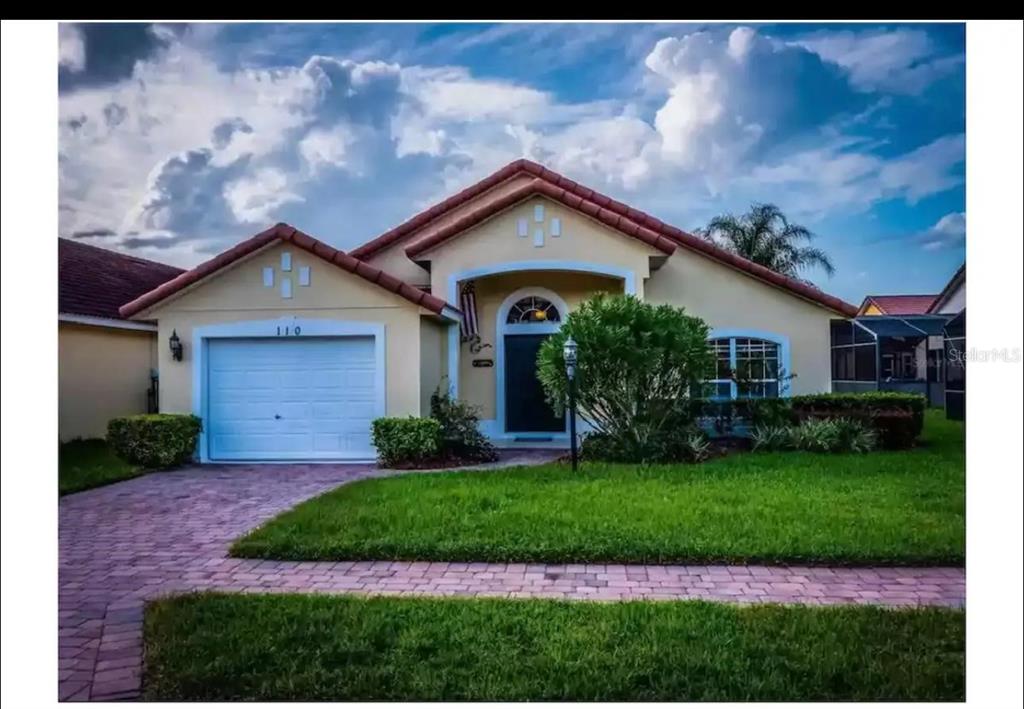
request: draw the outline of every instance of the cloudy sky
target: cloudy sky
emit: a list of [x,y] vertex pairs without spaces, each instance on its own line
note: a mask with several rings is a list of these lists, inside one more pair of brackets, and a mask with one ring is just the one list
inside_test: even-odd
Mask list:
[[60,235],[189,267],[277,221],[286,221],[342,249],[352,248],[518,157],[528,157],[685,229],[696,229],[717,213],[742,211],[753,202],[772,202],[815,232],[838,266],[835,277],[805,273],[825,290],[855,302],[866,293],[936,293],[964,259],[965,51],[962,25],[894,25],[402,24],[64,25],[59,28]]

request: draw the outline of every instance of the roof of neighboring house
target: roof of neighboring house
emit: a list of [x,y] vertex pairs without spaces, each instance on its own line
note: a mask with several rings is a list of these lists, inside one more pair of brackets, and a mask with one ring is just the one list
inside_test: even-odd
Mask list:
[[120,319],[119,307],[181,274],[182,269],[63,238],[58,238],[58,310],[63,314]]
[[940,293],[934,300],[930,308],[929,312],[936,310],[943,305],[947,301],[954,290],[964,283],[966,276],[966,262],[960,266]]
[[284,223],[278,224],[238,244],[207,261],[121,306],[120,313],[122,317],[131,317],[230,265],[242,258],[277,241],[289,243],[391,292],[400,296],[411,302],[437,314],[442,314],[446,309],[458,313],[457,309],[448,305],[445,301],[401,280],[346,253],[330,246]]
[[860,308],[861,314],[869,305],[874,304],[884,315],[918,315],[927,313],[937,297],[934,293],[925,295],[872,295],[866,296]]
[[800,280],[786,276],[732,253],[709,241],[669,225],[654,217],[575,182],[537,163],[520,158],[484,179],[437,204],[352,251],[352,256],[367,259],[386,248],[401,242],[445,214],[517,175],[530,174],[536,178],[526,185],[499,197],[407,247],[407,255],[415,256],[534,193],[538,193],[561,202],[646,243],[668,254],[673,253],[676,246],[682,246],[763,281],[847,316],[856,315],[857,307]]

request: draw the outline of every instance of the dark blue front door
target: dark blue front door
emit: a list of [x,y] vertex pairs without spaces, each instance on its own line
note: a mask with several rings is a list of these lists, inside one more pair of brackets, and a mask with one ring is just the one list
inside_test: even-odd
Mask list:
[[565,432],[565,421],[563,417],[556,417],[551,407],[545,399],[543,389],[536,375],[536,363],[539,347],[549,334],[517,334],[504,337],[505,357],[505,411],[506,431],[516,433]]

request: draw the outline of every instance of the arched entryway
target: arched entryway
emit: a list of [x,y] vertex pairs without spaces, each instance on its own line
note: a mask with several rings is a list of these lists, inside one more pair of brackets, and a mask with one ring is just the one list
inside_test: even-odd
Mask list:
[[496,412],[499,431],[522,438],[536,437],[540,439],[555,434],[564,434],[566,430],[566,418],[556,416],[545,399],[543,390],[536,376],[536,360],[539,347],[547,337],[558,330],[568,313],[568,308],[564,300],[551,290],[538,287],[521,288],[509,295],[502,303],[497,314],[497,382]]

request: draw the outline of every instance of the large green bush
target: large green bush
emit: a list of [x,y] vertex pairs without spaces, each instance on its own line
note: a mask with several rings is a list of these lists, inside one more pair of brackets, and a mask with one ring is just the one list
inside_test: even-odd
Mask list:
[[372,422],[372,439],[377,451],[380,464],[387,466],[417,466],[440,457],[443,431],[440,423],[432,418],[410,416],[405,418],[390,417],[378,418]]
[[108,423],[107,442],[116,454],[125,461],[148,468],[164,468],[183,464],[192,460],[196,447],[197,439],[202,427],[200,417],[186,414],[146,414],[111,419]]
[[570,335],[578,344],[577,397],[579,414],[597,433],[613,440],[616,450],[633,450],[640,460],[653,458],[666,430],[677,423],[690,393],[698,390],[713,362],[707,345],[708,327],[702,320],[685,314],[682,308],[645,302],[631,295],[611,295],[601,294],[586,301],[568,316],[561,329],[542,344],[538,357],[538,375],[550,404],[558,411],[564,408],[569,395],[562,347]]
[[841,418],[853,419],[869,425],[877,432],[880,447],[891,449],[899,449],[911,447],[922,432],[927,399],[922,395],[897,392],[870,392],[866,393],[833,393],[793,396],[790,403],[797,420]]
[[447,391],[439,388],[431,396],[431,417],[440,423],[442,430],[442,454],[447,458],[455,458],[462,461],[481,462],[489,462],[497,459],[497,453],[494,447],[478,429],[479,422],[476,409],[463,401],[451,397]]

